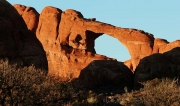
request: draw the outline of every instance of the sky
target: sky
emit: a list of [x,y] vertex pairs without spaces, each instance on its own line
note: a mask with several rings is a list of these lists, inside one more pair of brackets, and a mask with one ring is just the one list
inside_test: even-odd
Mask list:
[[[162,38],[166,39],[170,42],[180,39],[180,0],[90,0],[43,0],[6,0],[13,5],[14,4],[20,4],[33,7],[40,13],[44,7],[49,6],[57,7],[58,8],[64,11],[67,9],[73,9],[81,12],[85,18],[96,18],[97,21],[99,21],[111,24],[119,27],[126,28],[133,28],[143,30],[146,32],[153,34],[155,38]],[[96,39],[95,44],[95,48],[97,53],[100,54],[105,55],[109,57],[115,58],[119,61],[123,61],[127,60],[131,58],[129,53],[127,49],[116,39],[104,34],[104,35]]]

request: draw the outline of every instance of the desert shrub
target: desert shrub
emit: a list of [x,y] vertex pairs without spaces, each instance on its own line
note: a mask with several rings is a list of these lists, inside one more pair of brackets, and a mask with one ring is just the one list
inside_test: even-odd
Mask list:
[[3,105],[17,106],[26,105],[50,105],[55,106],[53,105],[64,106],[122,106],[120,105],[129,106],[180,106],[180,88],[178,84],[177,85],[177,80],[163,79],[156,79],[142,83],[144,87],[138,91],[129,92],[126,88],[124,94],[115,94],[111,95],[103,94],[98,94],[92,90],[88,91],[77,89],[73,86],[73,83],[61,81],[61,78],[46,75],[42,70],[35,69],[34,66],[26,67],[20,67],[18,68],[14,65],[9,65],[8,61],[0,61],[0,104]]
[[0,104],[3,105],[52,105],[61,105],[67,102],[72,101],[72,96],[74,93],[74,91],[71,83],[65,82],[61,82],[57,77],[56,79],[52,76],[46,76],[44,72],[41,70],[35,69],[34,66],[20,68],[16,68],[16,66],[10,66],[7,61],[0,61],[1,62],[0,67]]
[[180,88],[177,82],[177,80],[173,80],[169,79],[165,78],[167,79],[156,79],[142,83],[144,87],[145,88],[140,89],[140,91],[136,91],[129,93],[127,92],[124,94],[119,98],[120,104],[127,106],[179,106],[180,104]]

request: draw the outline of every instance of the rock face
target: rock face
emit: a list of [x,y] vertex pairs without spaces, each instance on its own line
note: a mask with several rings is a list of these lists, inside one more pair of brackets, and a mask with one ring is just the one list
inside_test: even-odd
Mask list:
[[162,53],[172,50],[173,48],[180,47],[180,40],[177,40],[173,42],[168,43],[170,42],[166,41],[168,40],[162,39],[157,38],[157,40],[156,38],[154,42],[153,53]]
[[[71,10],[66,10],[62,15],[61,19],[60,28],[60,36],[58,37],[58,41],[59,39],[61,45],[68,45],[72,47],[77,49],[81,49],[93,52],[94,46],[94,40],[103,34],[108,34],[108,35],[118,39],[122,44],[126,46],[129,51],[131,56],[131,60],[133,68],[134,70],[140,59],[152,53],[152,48],[154,39],[152,35],[144,32],[144,31],[133,29],[123,28],[115,27],[115,26],[100,22],[96,21],[92,21],[88,19],[83,18],[81,14],[75,11]],[[89,32],[94,33],[96,34],[89,34]],[[73,16],[72,14],[77,14]]]
[[15,4],[14,6],[15,8],[18,12],[23,18],[25,22],[27,25],[28,29],[34,32],[35,34],[38,25],[39,17],[39,13],[32,7],[28,7],[21,5]]
[[[64,26],[61,27],[61,22],[63,25],[64,21],[63,23],[61,19],[62,17],[62,12],[60,9],[53,7],[47,7],[45,8],[44,8],[40,15],[38,27],[36,33],[37,37],[41,42],[42,43],[47,55],[49,70],[49,74],[54,74],[66,79],[66,78],[70,79],[76,77],[76,78],[79,76],[80,70],[84,68],[87,65],[93,60],[101,60],[111,59],[104,56],[98,55],[93,52],[89,52],[85,49],[80,49],[74,48],[70,45],[68,44],[64,44],[64,45],[60,43],[60,36],[65,37],[65,36],[59,34],[62,33],[66,33],[65,29],[64,31],[59,30],[62,28],[69,29]],[[90,34],[95,34],[91,32]],[[80,38],[75,38],[78,39],[82,39]],[[94,47],[93,45],[93,49],[94,51]]]
[[[122,28],[118,27],[105,23],[97,21],[95,18],[91,19],[87,19],[83,17],[83,16],[80,12],[70,9],[63,11],[57,8],[48,6],[43,9],[40,15],[34,12],[30,12],[34,15],[23,14],[22,16],[24,20],[27,20],[26,17],[30,19],[34,17],[39,17],[38,26],[36,30],[35,28],[37,27],[33,27],[36,31],[36,35],[42,44],[45,50],[48,61],[49,71],[50,74],[57,74],[61,77],[68,78],[76,78],[80,75],[80,70],[84,69],[86,66],[94,60],[112,60],[112,59],[102,55],[96,54],[96,51],[94,47],[96,38],[97,38],[103,34],[106,34],[115,38],[119,40],[128,50],[131,56],[131,59],[123,63],[126,65],[133,71],[135,70],[141,59],[152,54],[157,53],[163,53],[168,51],[176,47],[180,46],[179,40],[171,43],[163,39],[155,39],[152,34],[147,33],[141,30],[134,29],[128,28]],[[18,10],[19,14],[26,13],[24,10],[24,6],[15,5],[16,9]],[[29,30],[35,31],[30,28],[31,24],[25,21],[28,26]],[[34,21],[36,24],[35,20]]]
[[166,52],[162,54],[159,53],[151,55],[142,59],[137,67],[135,71],[135,75],[134,80],[135,87],[138,87],[140,85],[139,82],[142,82],[156,78],[166,78],[164,77],[173,78],[180,78],[180,47],[176,47],[178,48],[175,48],[170,51]]
[[123,89],[125,87],[132,87],[133,83],[133,74],[129,68],[122,63],[116,62],[118,61],[110,60],[94,60],[86,67],[82,70],[78,79],[79,87],[84,88],[93,88],[100,87],[113,86],[117,86],[122,88]]
[[58,74],[62,77],[72,76],[74,77],[78,77],[81,70],[87,66],[92,60],[113,60],[101,55],[95,54],[96,52],[94,48],[94,40],[103,34],[108,34],[108,35],[118,39],[118,40],[125,45],[130,52],[131,56],[131,63],[132,69],[135,69],[140,59],[151,54],[153,45],[154,39],[152,35],[140,30],[116,27],[112,25],[104,23],[89,19],[85,19],[81,13],[71,9],[67,10],[63,12],[59,9],[54,7],[47,7],[43,9],[40,15],[39,20],[38,26],[36,30],[36,35],[42,44],[46,52],[47,58],[48,59],[49,73]]
[[163,47],[167,45],[169,42],[167,40],[163,39],[156,38],[154,41],[153,52],[154,53],[158,53],[160,52],[163,53],[161,52]]
[[7,58],[10,62],[11,63],[23,63],[23,65],[28,66],[34,64],[35,67],[38,68],[43,69],[47,71],[47,61],[45,52],[41,44],[36,37],[36,36],[33,32],[28,30],[26,25],[23,19],[18,13],[14,7],[6,1],[4,0],[0,0],[0,58],[2,59]]

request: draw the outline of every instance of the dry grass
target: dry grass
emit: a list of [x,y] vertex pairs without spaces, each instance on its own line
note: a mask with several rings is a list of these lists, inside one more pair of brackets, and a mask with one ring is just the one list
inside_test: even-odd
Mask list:
[[142,83],[144,87],[145,88],[140,89],[140,91],[136,91],[129,93],[127,92],[124,94],[119,98],[120,104],[127,106],[179,106],[180,104],[180,88],[177,83],[177,80],[165,79],[153,79],[155,80],[148,81],[144,83]]
[[69,100],[74,93],[73,87],[69,84],[71,83],[57,81],[59,80],[57,79],[52,78],[54,77],[47,76],[41,71],[43,70],[36,70],[33,66],[21,68],[16,69],[18,68],[11,66],[9,66],[7,61],[5,62],[1,61],[0,68],[0,104],[3,105],[7,106],[16,105],[20,106],[23,105],[56,105],[63,104],[72,100]]
[[9,66],[7,61],[0,61],[0,105],[10,106],[39,105],[48,105],[52,106],[56,105],[61,106],[103,106],[145,106],[180,106],[180,88],[177,83],[177,80],[164,79],[158,80],[160,79],[154,79],[154,80],[143,83],[144,87],[138,91],[129,92],[125,89],[126,93],[122,94],[115,94],[111,95],[97,94],[93,91],[76,90],[72,83],[60,81],[60,78],[53,78],[55,77],[45,75],[42,70],[36,70],[33,66],[21,68],[16,68],[16,66]]

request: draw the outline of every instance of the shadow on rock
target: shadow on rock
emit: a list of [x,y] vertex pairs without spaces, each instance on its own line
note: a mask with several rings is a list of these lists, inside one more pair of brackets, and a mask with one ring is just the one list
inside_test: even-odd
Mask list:
[[74,82],[76,87],[79,89],[93,90],[95,92],[100,93],[104,93],[123,92],[125,87],[130,88],[132,88],[133,84],[133,74],[130,69],[127,68],[124,64],[114,60],[94,60],[86,67],[82,70],[77,80],[75,81]]
[[159,53],[148,56],[142,59],[141,60],[135,71],[134,76],[134,84],[135,88],[139,88],[143,85],[140,84],[140,82],[143,82],[157,78],[162,78],[179,79],[180,77],[180,46],[162,54]]
[[15,64],[19,66],[30,66],[33,64],[37,69],[41,69],[47,73],[48,67],[46,55],[42,45],[38,40],[36,37],[36,36],[32,31],[28,30],[27,26],[23,19],[13,6],[6,1],[3,1],[1,0],[0,7],[0,39],[0,59],[8,60],[9,64],[11,65]]

